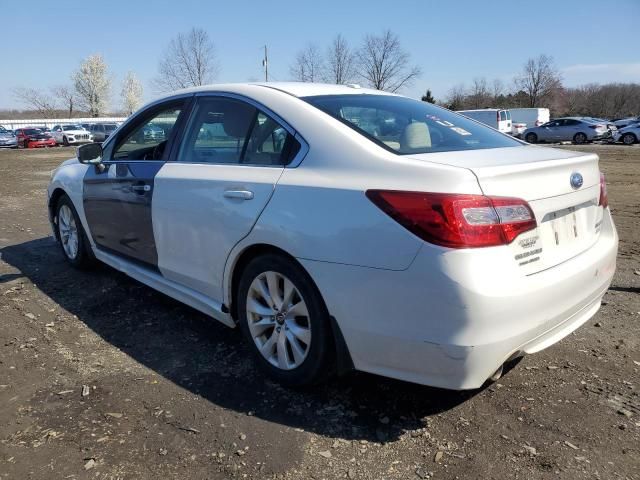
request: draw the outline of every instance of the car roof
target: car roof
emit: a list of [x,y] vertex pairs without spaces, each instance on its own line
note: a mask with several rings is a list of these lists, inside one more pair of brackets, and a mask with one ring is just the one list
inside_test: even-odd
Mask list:
[[185,93],[216,92],[223,91],[232,93],[247,87],[264,88],[271,88],[298,97],[330,95],[365,94],[388,95],[396,95],[389,92],[361,87],[356,84],[341,85],[321,83],[297,82],[252,82],[246,83],[211,84],[197,87],[193,87],[173,92],[169,96]]

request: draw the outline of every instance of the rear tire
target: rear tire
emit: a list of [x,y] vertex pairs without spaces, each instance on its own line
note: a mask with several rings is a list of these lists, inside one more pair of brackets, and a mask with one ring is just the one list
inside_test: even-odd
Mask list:
[[528,133],[525,138],[525,141],[528,143],[533,144],[537,143],[538,139],[537,135],[534,133]]
[[315,284],[304,269],[294,261],[283,255],[266,254],[249,261],[242,274],[237,291],[239,324],[260,368],[276,381],[288,387],[299,387],[318,383],[328,378],[333,372],[334,351],[331,341],[332,337],[328,311]]
[[579,145],[583,144],[587,142],[587,137],[585,133],[579,132],[574,135],[573,140],[574,143]]
[[57,205],[55,218],[56,234],[65,258],[74,268],[83,269],[88,268],[94,264],[95,259],[87,238],[76,210],[71,200],[67,195],[63,195],[59,200]]
[[637,142],[637,140],[636,136],[632,133],[625,133],[621,138],[622,143],[626,145],[632,145]]

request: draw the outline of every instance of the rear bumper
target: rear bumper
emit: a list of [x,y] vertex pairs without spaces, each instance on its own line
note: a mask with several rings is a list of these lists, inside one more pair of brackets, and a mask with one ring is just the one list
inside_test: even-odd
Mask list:
[[618,239],[611,217],[607,210],[599,239],[589,250],[553,268],[525,277],[510,265],[506,265],[499,249],[443,250],[425,244],[413,263],[406,271],[397,272],[301,260],[318,285],[331,313],[338,321],[356,369],[413,382],[452,389],[477,389],[508,359],[542,350],[568,335],[595,314],[614,274]]

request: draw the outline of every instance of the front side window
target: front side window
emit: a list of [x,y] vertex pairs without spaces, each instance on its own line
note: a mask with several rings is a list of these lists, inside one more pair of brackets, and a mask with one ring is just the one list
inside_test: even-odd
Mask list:
[[164,148],[172,130],[175,125],[182,110],[182,101],[177,104],[173,104],[164,108],[161,107],[149,115],[145,115],[132,127],[126,129],[123,137],[119,139],[112,156],[114,160],[161,160],[164,153]]
[[504,121],[507,120],[506,112],[504,111],[499,111],[500,121]]
[[200,98],[186,132],[178,157],[180,161],[201,163],[262,165],[267,166],[282,165],[286,163],[296,142],[290,134],[273,119],[253,106],[239,100],[222,97]]
[[523,146],[520,142],[463,116],[432,104],[403,97],[387,95],[352,94],[350,95],[335,95],[317,96],[302,98],[307,102],[346,124],[370,140],[388,150],[398,154],[411,154]]

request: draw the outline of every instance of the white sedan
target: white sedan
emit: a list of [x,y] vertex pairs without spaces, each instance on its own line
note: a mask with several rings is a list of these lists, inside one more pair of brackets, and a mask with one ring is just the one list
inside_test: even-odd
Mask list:
[[[435,105],[373,90],[334,85],[272,83],[208,86],[180,91],[143,107],[103,144],[87,144],[54,172],[48,191],[50,220],[65,257],[73,266],[84,267],[96,259],[243,332],[259,365],[272,377],[286,385],[310,384],[351,369],[452,389],[471,389],[499,376],[506,361],[544,349],[564,338],[596,313],[614,274],[618,239],[608,206],[606,189],[596,155],[529,145]],[[138,140],[150,123],[166,133],[152,142]]]
[[57,144],[61,144],[67,146],[74,144],[79,144],[88,143],[93,141],[93,136],[90,132],[79,125],[72,124],[68,125],[56,125],[52,128],[51,133]]

